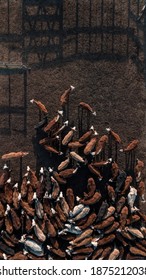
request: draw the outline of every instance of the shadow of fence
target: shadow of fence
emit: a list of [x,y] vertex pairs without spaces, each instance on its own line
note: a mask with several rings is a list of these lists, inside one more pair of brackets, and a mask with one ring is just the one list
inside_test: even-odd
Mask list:
[[[10,43],[8,47],[10,53],[14,50],[21,53],[21,58],[23,63],[37,68],[48,66],[51,62],[71,60],[81,57],[91,58],[96,60],[100,59],[117,58],[126,59],[130,56],[136,58],[133,61],[144,65],[144,20],[145,16],[144,1],[137,1],[129,0],[120,2],[116,0],[102,1],[94,0],[77,0],[73,1],[67,0],[54,0],[32,1],[24,0],[18,4],[21,12],[21,21],[15,26],[15,30],[11,30],[11,13],[13,1],[7,0],[7,32],[0,34],[0,42],[5,42]],[[21,25],[21,32],[16,32],[20,30]]]
[[[22,123],[22,127],[18,127],[18,123],[15,119],[16,125],[15,132],[20,131],[18,132],[22,132],[26,137],[27,133],[27,76],[28,72],[30,69],[23,65],[17,64],[4,63],[0,63],[0,75],[7,77],[7,80],[8,86],[6,102],[4,101],[2,97],[1,98],[0,113],[1,119],[0,134],[11,135],[12,130],[14,130],[12,126],[12,116],[13,116],[17,115],[20,119],[21,116],[23,118]],[[17,96],[16,100],[18,100],[17,104],[13,102],[12,103],[12,97],[13,95],[13,100],[14,102],[14,88],[12,91],[12,76],[16,75],[14,76],[18,75],[21,76],[21,80],[22,87],[20,92],[19,95],[22,101],[20,102],[19,103],[18,93],[17,91]],[[2,116],[4,116],[4,120],[3,122]]]
[[23,0],[22,18],[23,50],[23,61],[30,64],[34,67],[46,67],[51,62],[71,60],[81,58],[91,58],[96,60],[107,59],[127,59],[129,56],[137,58],[132,61],[142,64],[144,62],[143,58],[144,46],[144,24],[141,12],[143,1],[125,1],[120,3],[116,0],[104,1],[87,1],[83,0],[69,1],[60,1],[56,0],[52,1],[29,1]]

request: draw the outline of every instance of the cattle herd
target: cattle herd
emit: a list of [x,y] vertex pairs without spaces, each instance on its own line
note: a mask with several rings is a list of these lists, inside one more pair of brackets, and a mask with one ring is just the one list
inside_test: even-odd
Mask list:
[[[19,260],[44,259],[51,260],[61,259],[76,260],[109,260],[146,259],[146,216],[141,209],[145,202],[144,169],[144,162],[135,156],[139,142],[136,138],[126,145],[124,145],[119,135],[109,127],[105,128],[105,134],[100,136],[90,121],[97,114],[88,103],[79,102],[79,124],[72,126],[68,120],[68,113],[69,99],[76,88],[70,86],[60,97],[60,107],[53,119],[49,120],[49,113],[46,106],[40,101],[32,99],[31,103],[37,105],[41,119],[35,127],[36,131],[35,145],[37,160],[37,170],[34,170],[28,165],[25,172],[18,182],[11,176],[10,161],[12,166],[13,158],[20,159],[27,156],[28,152],[21,151],[8,153],[1,156],[4,163],[0,176],[0,259]],[[118,163],[118,153],[124,155],[126,166],[122,169]],[[82,119],[86,114],[86,119]]]

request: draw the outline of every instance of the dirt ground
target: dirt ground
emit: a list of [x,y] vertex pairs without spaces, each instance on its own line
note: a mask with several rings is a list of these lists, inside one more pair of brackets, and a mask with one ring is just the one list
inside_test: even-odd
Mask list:
[[[145,139],[146,133],[145,129],[146,121],[145,110],[146,112],[146,91],[144,87],[143,75],[139,73],[136,67],[133,63],[130,58],[124,61],[116,59],[111,61],[105,60],[87,59],[82,57],[51,64],[51,67],[47,67],[38,69],[32,65],[31,67],[31,62],[35,61],[36,56],[29,54],[28,64],[31,68],[31,72],[28,75],[27,113],[27,137],[18,131],[23,127],[23,116],[12,114],[11,119],[11,135],[0,134],[1,143],[0,156],[7,152],[23,150],[30,152],[23,162],[23,170],[25,171],[28,164],[35,169],[36,162],[32,142],[32,138],[35,134],[34,126],[38,123],[39,119],[38,109],[29,101],[33,98],[40,100],[45,104],[49,112],[49,119],[55,116],[57,111],[60,107],[59,100],[60,95],[71,85],[75,86],[75,91],[70,98],[70,122],[77,123],[78,115],[78,104],[82,101],[89,103],[94,108],[97,113],[96,117],[92,117],[91,121],[100,135],[105,134],[105,128],[109,125],[116,132],[120,135],[123,141],[123,145],[127,145],[131,140],[136,139],[140,141],[136,155],[140,159],[145,161],[146,149]],[[22,61],[21,50],[16,48],[17,44],[13,44],[13,50],[9,50],[10,43],[0,42],[1,60],[3,63],[8,61],[15,63]],[[12,96],[11,101],[14,106],[23,104],[23,77],[18,76],[11,76],[11,88]],[[8,103],[8,77],[0,75],[0,93],[1,107]],[[20,34],[20,24],[18,30],[16,27],[21,20],[20,13],[20,5],[16,5],[16,1],[12,1],[16,6],[13,12],[13,23],[11,27],[11,32],[17,29]],[[124,48],[127,37],[120,37],[115,44],[115,48],[121,47],[121,52]],[[19,163],[15,161],[11,162],[13,172],[17,177],[19,168]],[[1,114],[1,127],[6,127],[8,120],[7,114]],[[6,32],[6,17],[1,18],[1,32]],[[6,15],[6,1],[0,1],[1,10],[3,15]],[[70,54],[75,46],[71,43],[67,43],[66,48]],[[65,1],[66,5],[71,5],[73,1]],[[71,19],[68,17],[68,23],[66,18],[66,23],[71,24]],[[0,159],[0,169],[3,165],[3,161]],[[121,156],[119,154],[119,161],[122,162]],[[107,43],[108,37],[104,37]],[[119,23],[121,19],[119,16]]]

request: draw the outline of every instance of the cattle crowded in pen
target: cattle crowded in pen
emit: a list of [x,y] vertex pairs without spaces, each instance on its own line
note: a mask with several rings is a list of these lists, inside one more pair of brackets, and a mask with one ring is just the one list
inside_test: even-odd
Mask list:
[[[53,119],[49,120],[49,109],[41,101],[33,99],[30,102],[38,107],[33,110],[38,110],[41,119],[35,127],[36,132],[35,145],[37,160],[37,170],[33,170],[30,165],[26,167],[26,172],[17,183],[11,175],[10,164],[13,169],[13,159],[21,159],[29,154],[29,151],[12,151],[2,156],[3,166],[0,177],[0,259],[19,260],[45,259],[50,260],[62,259],[75,260],[111,260],[146,259],[146,216],[141,209],[145,202],[144,162],[137,157],[138,139],[133,139],[130,143],[124,144],[121,137],[110,127],[105,127],[105,135],[100,135],[92,123],[92,118],[96,118],[96,112],[90,105],[84,102],[79,102],[78,111],[80,116],[78,124],[71,124],[68,118],[69,110],[68,105],[75,88],[71,85],[60,97],[60,106],[54,115]],[[125,166],[121,167],[118,163],[118,157],[119,153],[125,157]],[[82,120],[83,116],[87,118]]]

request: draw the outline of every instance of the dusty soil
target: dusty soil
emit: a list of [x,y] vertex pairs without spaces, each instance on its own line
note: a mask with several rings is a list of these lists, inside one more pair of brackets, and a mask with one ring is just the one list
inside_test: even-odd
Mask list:
[[[146,146],[145,141],[145,131],[146,119],[145,114],[146,104],[144,83],[143,76],[132,62],[130,58],[124,61],[116,59],[111,61],[103,60],[89,59],[81,58],[68,59],[64,61],[56,63],[52,63],[51,67],[38,69],[37,70],[33,62],[36,62],[36,55],[30,54],[28,58],[28,64],[31,68],[31,72],[28,76],[27,116],[27,136],[25,136],[17,130],[22,129],[23,123],[23,116],[11,114],[11,135],[0,134],[1,142],[0,156],[5,153],[20,150],[29,151],[29,155],[23,160],[23,168],[25,172],[28,163],[34,169],[36,163],[32,143],[32,138],[35,134],[34,126],[38,123],[39,119],[38,109],[29,102],[33,98],[41,100],[45,104],[49,111],[49,119],[53,118],[60,106],[59,98],[63,91],[71,85],[75,85],[76,91],[71,95],[70,102],[70,122],[77,123],[78,115],[78,105],[81,100],[88,103],[97,111],[97,116],[91,120],[99,134],[100,135],[104,134],[106,126],[109,124],[113,130],[120,134],[124,145],[137,138],[140,142],[137,152],[137,157],[145,161],[145,150]],[[18,43],[9,43],[0,42],[1,62],[22,62],[21,49],[17,50]],[[12,105],[20,105],[23,101],[23,79],[18,75],[11,78]],[[21,8],[19,1],[11,1],[11,10],[13,17],[11,28],[12,33],[17,31],[20,35],[21,18],[20,14]],[[5,76],[0,76],[0,88],[1,106],[7,105],[8,95],[8,78]],[[125,54],[127,40],[127,36],[115,36],[115,51],[119,53]],[[64,53],[73,54],[75,47],[74,40],[70,36],[70,41],[66,42]],[[78,49],[86,53],[87,49],[86,42],[87,38],[85,34],[78,38],[79,42]],[[116,25],[126,25],[127,19],[122,21],[120,6],[116,6]],[[103,46],[104,44],[104,51],[111,49],[111,35],[104,35]],[[6,27],[7,17],[1,17],[1,33],[7,33]],[[10,164],[16,177],[19,169],[19,163],[15,161]],[[0,1],[0,7],[3,15],[7,15],[6,5],[6,1]],[[7,114],[1,116],[1,127],[6,127],[8,120]],[[94,35],[91,39],[92,42],[91,47],[98,46],[99,41],[99,37]],[[65,20],[66,27],[75,22],[69,15],[65,14],[66,22]],[[108,12],[108,4],[104,14],[105,20],[108,19],[107,24],[111,22]],[[65,1],[66,6],[73,10],[73,1]],[[129,48],[133,54],[134,47],[131,41]],[[100,50],[94,47],[93,53]],[[3,163],[0,159],[0,166],[2,169]],[[122,1],[122,6],[127,1]],[[86,6],[84,11],[89,11]],[[96,10],[98,7],[95,0]],[[92,23],[94,27],[95,19]],[[118,161],[122,162],[121,157]],[[120,16],[117,15],[120,10]],[[84,5],[87,6],[86,0]]]

